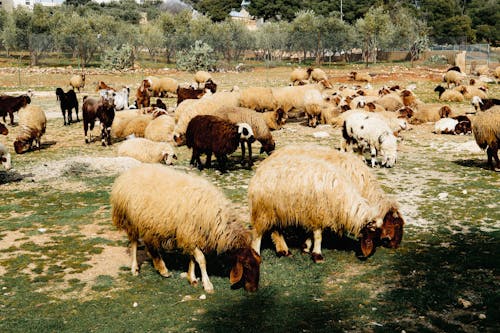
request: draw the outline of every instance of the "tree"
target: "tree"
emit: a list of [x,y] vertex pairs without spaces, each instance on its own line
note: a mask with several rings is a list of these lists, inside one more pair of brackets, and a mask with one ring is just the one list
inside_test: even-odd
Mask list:
[[5,20],[4,23],[3,29],[1,33],[1,40],[2,44],[6,51],[8,58],[10,55],[10,51],[16,49],[17,45],[16,36],[16,27],[14,17],[13,15],[8,15]]
[[260,18],[264,18],[264,20],[274,19],[275,20],[283,20],[290,21],[294,19],[296,13],[303,8],[302,5],[303,1],[297,0],[278,0],[274,1],[262,0],[252,0],[250,5],[248,8],[249,13],[254,16]]
[[323,24],[324,33],[323,36],[323,49],[332,52],[332,53],[337,52],[345,54],[354,47],[356,39],[356,32],[353,26],[343,21],[336,17],[331,16],[326,18]]
[[316,15],[312,10],[298,11],[295,18],[291,23],[291,31],[290,35],[291,45],[293,49],[303,51],[303,59],[305,62],[308,51],[316,51],[317,56],[321,46],[321,27],[323,18]]
[[263,57],[269,59],[267,60],[273,61],[273,56],[278,53],[278,57],[280,60],[282,55],[281,51],[288,49],[288,43],[291,27],[289,23],[284,21],[278,22],[266,22],[255,32],[256,44],[256,48],[263,51]]
[[196,9],[205,15],[211,18],[214,22],[218,22],[223,21],[228,17],[229,12],[233,9],[239,9],[240,7],[241,1],[237,0],[201,0],[195,5],[195,9]]
[[472,19],[472,27],[475,31],[477,40],[481,42],[486,42],[498,46],[500,43],[500,2],[497,0],[472,0],[470,4],[466,10],[466,14]]
[[140,33],[142,44],[148,51],[149,55],[153,58],[155,63],[157,62],[157,55],[159,55],[162,49],[165,44],[164,37],[161,29],[159,26],[157,21],[149,23],[140,27]]

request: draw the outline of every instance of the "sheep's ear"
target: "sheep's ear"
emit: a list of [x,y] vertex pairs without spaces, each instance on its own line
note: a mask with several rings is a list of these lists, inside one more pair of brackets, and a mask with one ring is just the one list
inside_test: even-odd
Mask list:
[[362,236],[360,240],[361,250],[363,254],[364,257],[367,257],[371,255],[373,251],[375,246],[374,245],[373,239],[372,232],[363,232]]
[[231,270],[230,275],[230,281],[231,285],[233,285],[237,283],[242,279],[243,273],[243,267],[242,263],[238,260],[237,260],[235,265],[234,266]]

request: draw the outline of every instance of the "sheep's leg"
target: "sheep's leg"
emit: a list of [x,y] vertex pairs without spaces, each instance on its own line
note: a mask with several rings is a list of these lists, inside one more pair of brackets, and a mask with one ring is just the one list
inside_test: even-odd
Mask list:
[[66,110],[64,109],[62,109],[62,112],[64,124],[65,127],[67,125],[66,118]]
[[248,165],[250,168],[253,164],[252,155],[251,142],[249,141],[247,141],[248,149]]
[[244,163],[245,153],[245,145],[244,141],[240,141],[240,144],[242,153],[241,160],[240,162],[242,166],[243,166],[245,162]]
[[102,146],[106,146],[106,141],[105,143],[106,137],[106,130],[103,124],[102,123],[100,124],[101,130],[101,142]]
[[209,279],[206,268],[206,262],[205,257],[203,253],[199,248],[195,248],[194,252],[193,250],[193,255],[200,268],[201,274],[202,282],[204,289],[207,293],[213,293],[214,289],[212,284]]
[[312,241],[311,238],[307,238],[302,246],[302,251],[305,253],[310,253],[312,245]]
[[149,253],[153,260],[153,264],[155,268],[159,273],[161,275],[164,277],[169,277],[171,276],[163,260],[160,255],[158,250],[153,246],[150,244],[146,242],[144,242],[146,246]]
[[285,240],[282,234],[277,231],[273,231],[271,234],[271,238],[274,244],[275,244],[275,248],[278,256],[287,256],[287,257],[292,255],[292,253],[290,252]]
[[132,275],[137,276],[139,273],[139,268],[137,260],[137,248],[138,244],[137,240],[133,240],[135,241],[131,241],[131,256],[132,260],[131,265],[131,269]]
[[[206,158],[205,167],[207,168],[211,168],[211,164],[212,152],[210,151],[206,153]],[[201,160],[199,160],[200,165],[201,164]]]
[[226,163],[226,159],[227,161],[226,155],[222,154],[220,155],[216,155],[217,160],[218,164],[218,168],[221,173],[223,173],[227,172]]
[[14,115],[12,110],[9,110],[10,124],[13,125],[14,125]]
[[322,229],[317,229],[313,231],[314,239],[314,245],[312,254],[312,258],[315,263],[320,263],[324,261],[324,259],[321,253],[322,232]]
[[262,238],[262,233],[258,233],[255,229],[252,229],[252,241],[251,246],[256,252],[256,253],[260,255],[261,242]]
[[377,151],[375,147],[370,147],[371,161],[371,166],[374,167],[376,166],[376,161]]
[[187,277],[187,278],[189,282],[192,286],[196,286],[198,283],[198,281],[195,274],[195,260],[193,256],[190,260],[188,268]]

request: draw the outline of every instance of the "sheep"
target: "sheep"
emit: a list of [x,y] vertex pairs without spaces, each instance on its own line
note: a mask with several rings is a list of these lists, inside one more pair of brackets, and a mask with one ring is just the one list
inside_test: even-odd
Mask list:
[[[123,127],[120,137],[126,137],[130,135],[134,135],[136,137],[145,137],[145,130],[150,123],[153,119],[152,115],[148,114],[144,115],[141,114],[128,120],[126,123],[122,123]],[[115,132],[120,132],[117,128]]]
[[385,110],[390,111],[396,111],[404,106],[405,106],[403,100],[398,94],[394,93],[390,93],[379,98],[375,101],[375,103],[383,107]]
[[200,71],[202,70],[195,72],[195,81],[198,85],[198,88],[200,88],[200,84],[203,84],[209,80],[213,79],[212,78],[211,74],[206,71]]
[[177,96],[177,105],[178,105],[183,101],[187,99],[200,99],[207,91],[207,89],[196,89],[180,87],[179,85],[176,92]]
[[430,122],[435,122],[442,118],[448,117],[452,114],[452,110],[449,106],[440,104],[426,104],[421,102],[416,105],[415,111],[413,115],[409,120],[411,124],[420,124]]
[[[481,149],[486,149],[489,164],[492,170],[496,171],[500,171],[500,161],[498,155],[498,149],[500,145],[500,106],[494,106],[494,107],[478,114],[472,121],[472,131],[476,142]],[[496,166],[494,165],[493,160],[494,158],[496,162]]]
[[310,73],[310,79],[311,79],[316,82],[319,82],[323,80],[328,80],[328,77],[326,73],[322,70],[318,68],[314,68]]
[[461,85],[464,79],[465,79],[465,75],[459,71],[453,70],[448,70],[443,76],[443,82],[447,83],[447,87],[449,88],[450,87],[450,83],[452,83],[456,86]]
[[0,134],[3,135],[8,135],[9,132],[7,127],[2,123],[0,121]]
[[456,87],[453,89],[459,92],[463,95],[465,99],[469,99],[470,100],[475,96],[477,96],[483,99],[485,99],[488,97],[486,91],[487,90],[483,87],[469,86],[465,86],[461,85]]
[[11,155],[6,147],[1,143],[0,144],[0,162],[6,170],[10,170],[12,165],[11,164]]
[[124,141],[118,148],[118,156],[126,156],[131,157],[144,163],[164,163],[167,165],[172,165],[177,158],[173,148],[169,143],[163,142],[156,142],[143,138],[133,138]]
[[72,88],[73,90],[77,88],[79,93],[81,88],[82,89],[83,89],[85,85],[85,74],[81,73],[83,74],[75,75],[73,75],[70,79],[69,84]]
[[234,124],[215,116],[207,115],[200,115],[193,118],[189,124],[186,133],[186,144],[188,148],[192,148],[192,156],[190,161],[190,165],[197,165],[200,171],[204,168],[199,157],[203,153],[207,155],[205,167],[211,167],[211,157],[212,153],[216,156],[218,164],[218,170],[224,174],[226,171],[226,155],[232,153],[237,149],[239,144],[241,144],[242,154],[242,164],[245,153],[245,142],[247,142],[249,153],[248,165],[252,165],[251,143],[255,141],[253,132],[251,126],[245,123]]
[[229,121],[235,124],[242,123],[246,123],[250,125],[254,134],[255,140],[259,141],[261,145],[260,153],[267,153],[269,156],[275,148],[275,142],[263,116],[263,114],[256,112],[250,109],[238,107],[223,107],[211,114],[213,115]]
[[165,110],[169,109],[168,108],[166,104],[159,98],[157,98],[155,103],[150,106],[158,108]]
[[459,124],[458,120],[451,118],[442,118],[434,124],[434,133],[439,134],[455,134],[455,127]]
[[455,90],[451,89],[446,89],[443,87],[439,85],[434,90],[434,91],[439,93],[439,99],[443,101],[462,102],[464,101],[464,96],[459,92]]
[[[70,125],[73,120],[72,117],[72,109],[75,109],[76,117],[78,122],[80,121],[78,115],[78,100],[76,94],[72,88],[65,93],[62,88],[57,88],[55,94],[56,92],[56,98],[60,101],[60,105],[61,111],[63,116],[64,126]],[[66,112],[67,114],[67,120],[66,117]]]
[[28,95],[24,94],[25,95],[16,96],[4,95],[0,95],[0,116],[2,116],[4,122],[6,122],[6,115],[9,114],[10,121],[10,125],[14,125],[14,112],[17,112],[21,108],[25,107],[31,103],[31,99]]
[[299,68],[294,69],[290,75],[290,81],[291,81],[293,85],[299,84],[302,82],[308,81],[310,77],[312,70],[311,68],[305,69],[299,67]]
[[[83,100],[82,110],[85,140],[88,145],[92,140],[92,133],[96,118],[99,119],[101,128],[101,142],[102,146],[111,145],[111,128],[115,115],[114,103],[112,99],[110,100],[103,98],[97,99],[85,96]],[[90,135],[87,134],[90,129]]]
[[115,89],[108,85],[103,81],[99,81],[96,87],[96,92],[100,90],[107,90],[116,91]]
[[405,90],[401,91],[400,96],[402,99],[404,106],[410,107],[414,107],[416,105],[417,99],[414,93],[411,91],[407,89],[403,89]]
[[167,97],[168,93],[176,93],[177,89],[179,85],[178,81],[172,78],[166,77],[156,78],[158,77],[149,77],[148,80],[150,83],[152,92],[152,96],[157,97]]
[[478,110],[485,111],[495,105],[500,105],[500,99],[493,98],[487,99],[483,99],[478,96],[473,96],[471,102],[471,103],[474,107],[477,113]]
[[300,112],[305,112],[304,97],[306,91],[313,89],[320,91],[322,91],[326,88],[332,88],[329,82],[323,80],[316,84],[309,84],[301,86],[291,86],[276,88],[272,88],[272,93],[276,100],[278,107],[282,109],[286,114],[292,110]]
[[353,71],[350,73],[350,77],[352,80],[364,82],[370,82],[372,81],[372,77],[367,73],[360,73]]
[[19,111],[19,131],[16,139],[14,143],[14,147],[17,154],[22,154],[33,147],[33,141],[35,144],[36,148],[40,149],[41,145],[41,138],[46,131],[47,119],[45,114],[40,106],[33,105],[29,105]]
[[167,115],[162,115],[149,122],[144,131],[144,138],[154,141],[165,142],[173,142],[172,136],[175,124],[174,117]]
[[495,78],[500,79],[500,66],[497,66],[494,71],[494,74]]
[[129,100],[130,88],[126,87],[125,87],[120,90],[113,93],[112,95],[114,100],[115,108],[116,111],[120,111],[129,108]]
[[145,107],[149,107],[151,94],[150,90],[152,86],[151,81],[147,79],[146,79],[141,82],[141,83],[139,87],[136,92],[136,100],[137,108]]
[[282,128],[288,118],[288,116],[282,109],[278,109],[275,111],[270,111],[262,113],[262,115],[266,123],[266,124],[271,131],[276,130],[278,130]]
[[[321,232],[328,227],[339,234],[348,233],[360,239],[362,251],[365,257],[372,254],[378,237],[390,241],[387,246],[397,249],[402,238],[402,229],[404,222],[397,211],[397,205],[391,200],[386,199],[368,200],[368,196],[363,196],[363,191],[381,191],[380,186],[373,188],[368,181],[369,177],[362,180],[367,183],[366,189],[361,189],[365,184],[356,184],[348,170],[352,170],[352,175],[359,171],[347,160],[349,154],[344,153],[342,158],[345,162],[337,163],[338,158],[329,158],[327,153],[321,150],[312,154],[306,152],[294,154],[293,150],[281,153],[279,149],[276,154],[263,161],[250,181],[248,189],[248,198],[251,215],[251,222],[254,232],[252,247],[256,252],[260,253],[261,238],[266,231],[279,229],[289,226],[301,226],[313,232],[315,240],[311,258],[316,262],[322,262],[321,247]],[[278,254],[290,255],[284,241],[276,242]],[[277,240],[278,233],[274,233],[273,240]],[[361,171],[369,175],[369,171]]]
[[318,90],[312,89],[305,92],[304,97],[304,102],[305,112],[307,116],[308,120],[308,126],[315,128],[321,120],[322,109],[325,104],[322,94]]
[[358,148],[358,153],[362,156],[364,148],[369,148],[371,155],[371,166],[375,168],[376,162],[376,156],[381,154],[381,166],[393,167],[397,159],[397,139],[386,122],[365,112],[354,112],[345,119],[342,129],[343,140],[342,145],[344,150],[352,149],[353,146],[357,144]]
[[170,250],[176,248],[191,256],[187,276],[190,285],[197,285],[198,282],[195,275],[195,260],[200,267],[203,287],[206,293],[213,293],[214,289],[207,273],[204,253],[215,251],[219,254],[226,253],[233,255],[234,263],[230,273],[230,281],[233,289],[243,286],[245,290],[255,292],[258,288],[261,258],[251,247],[251,232],[246,229],[236,214],[230,202],[218,188],[202,177],[188,174],[158,165],[143,164],[120,175],[114,182],[110,197],[113,224],[126,232],[131,244],[131,271],[134,276],[139,275],[139,266],[137,260],[137,250],[139,239],[143,241],[152,258],[155,269],[164,277],[171,277],[170,273],[159,253],[161,249],[165,247]]
[[268,87],[250,87],[242,90],[240,95],[239,104],[242,107],[252,109],[259,112],[272,111],[278,109],[278,103],[273,94],[272,88]]

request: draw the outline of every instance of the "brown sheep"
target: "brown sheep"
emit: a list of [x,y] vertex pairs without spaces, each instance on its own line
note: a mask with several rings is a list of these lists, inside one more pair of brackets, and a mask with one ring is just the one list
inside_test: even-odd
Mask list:
[[6,119],[6,115],[9,114],[10,120],[10,124],[14,126],[14,112],[17,112],[21,108],[25,107],[32,102],[29,96],[25,94],[25,95],[18,96],[0,95],[0,116],[2,116],[5,123]]
[[101,126],[101,142],[103,146],[111,145],[111,128],[115,115],[115,111],[113,101],[111,101],[102,97],[99,100],[85,96],[83,99],[82,113],[83,119],[85,142],[90,143],[92,139],[92,135],[88,136],[88,130],[93,131],[96,118],[99,119]]
[[150,93],[151,84],[150,80],[146,79],[141,82],[141,84],[137,90],[136,94],[136,98],[137,108],[148,107],[150,106],[150,102],[151,92]]

